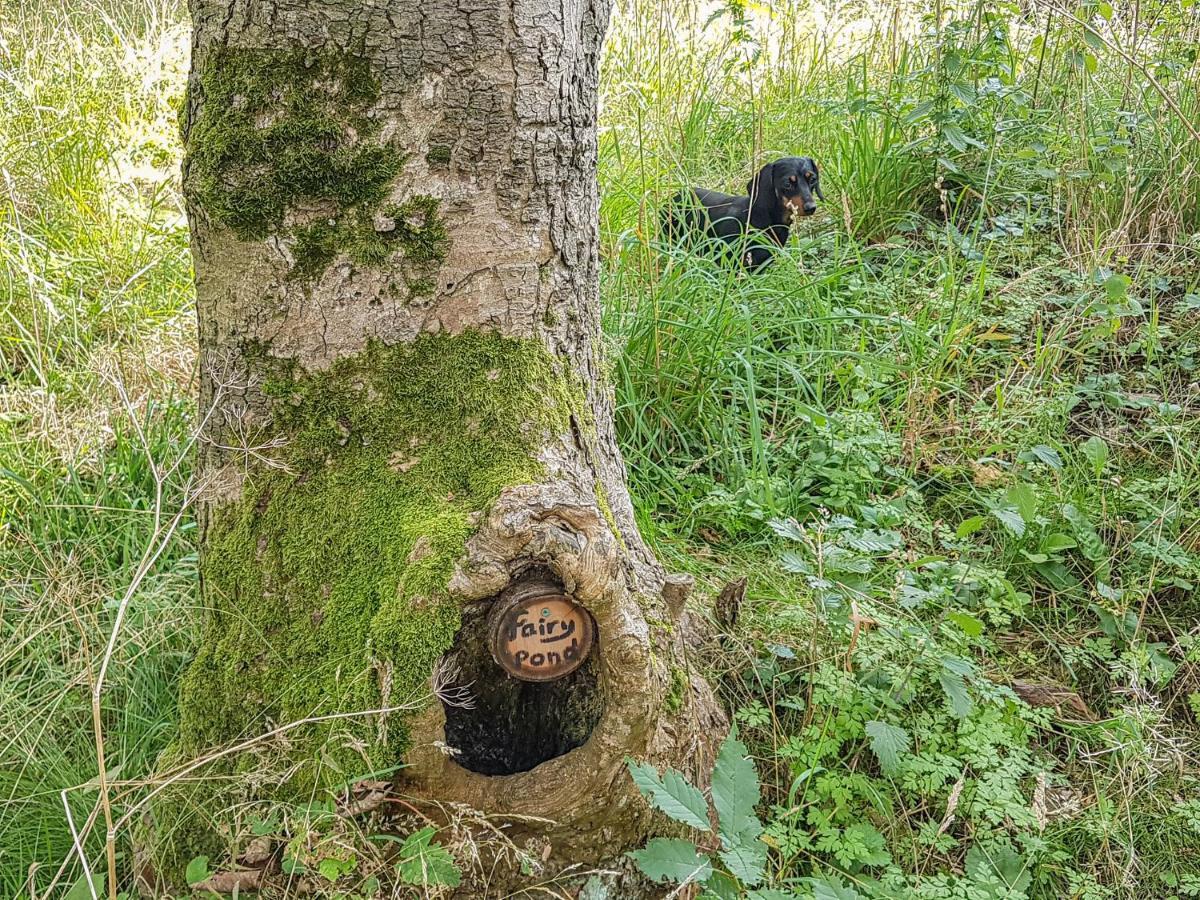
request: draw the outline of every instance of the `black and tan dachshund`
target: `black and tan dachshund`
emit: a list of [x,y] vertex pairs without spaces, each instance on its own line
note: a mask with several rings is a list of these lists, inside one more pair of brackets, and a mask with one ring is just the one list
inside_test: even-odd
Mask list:
[[724,250],[739,252],[742,263],[754,271],[769,263],[775,249],[784,246],[788,240],[790,224],[796,215],[810,216],[817,211],[814,197],[825,200],[820,188],[820,174],[816,162],[811,157],[785,157],[763,167],[747,185],[747,195],[740,196],[699,188],[682,191],[673,198],[664,217],[664,230],[669,240],[676,241],[703,235],[714,241],[724,242]]

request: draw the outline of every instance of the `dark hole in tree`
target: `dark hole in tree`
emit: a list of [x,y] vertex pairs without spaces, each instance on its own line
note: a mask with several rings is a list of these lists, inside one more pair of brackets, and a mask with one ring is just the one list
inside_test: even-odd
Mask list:
[[[453,759],[466,769],[486,775],[505,775],[526,771],[585,744],[604,711],[605,702],[600,682],[601,642],[598,634],[589,655],[578,669],[558,679],[544,682],[525,681],[509,675],[494,659],[489,644],[489,612],[513,589],[511,585],[500,597],[471,604],[463,611],[463,621],[453,647],[443,658],[440,671],[446,684],[439,690],[446,716],[446,744],[461,751]],[[562,587],[545,572],[522,575],[521,582],[530,579],[553,585],[560,592]],[[462,701],[468,696],[471,702],[469,709]]]

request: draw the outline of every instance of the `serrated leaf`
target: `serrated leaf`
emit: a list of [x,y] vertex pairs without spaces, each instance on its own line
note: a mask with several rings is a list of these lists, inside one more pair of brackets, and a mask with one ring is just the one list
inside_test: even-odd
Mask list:
[[963,521],[956,530],[956,536],[961,539],[965,538],[978,531],[982,528],[986,521],[985,516],[973,516]]
[[798,900],[797,895],[790,892],[778,889],[769,888],[765,889],[752,890],[746,895],[748,900]]
[[760,787],[757,774],[746,747],[731,733],[722,743],[712,775],[712,800],[718,814],[719,831],[724,847],[731,849],[738,846],[749,837],[757,838],[756,828],[762,832],[755,811],[760,798]]
[[185,871],[185,880],[189,886],[194,885],[208,878],[210,873],[208,865],[209,861],[209,857],[203,855],[195,857],[188,862]]
[[781,564],[785,571],[796,574],[811,574],[813,570],[810,562],[801,553],[794,551],[784,551],[780,556]]
[[847,547],[862,552],[876,554],[890,552],[899,548],[903,545],[903,537],[896,531],[877,531],[869,530],[854,534],[847,535],[841,540]]
[[674,820],[706,832],[711,830],[708,815],[708,806],[701,791],[693,785],[678,771],[668,768],[661,778],[654,766],[627,760],[634,783],[651,804]]
[[1126,297],[1131,280],[1128,276],[1118,274],[1114,274],[1106,278],[1103,284],[1108,298],[1110,302],[1115,302],[1121,300]]
[[461,883],[461,874],[450,852],[439,844],[432,842],[437,829],[431,826],[422,829],[406,838],[400,850],[400,859],[395,868],[405,884],[433,887],[441,886],[456,887]]
[[700,854],[692,842],[680,839],[654,838],[648,842],[645,848],[629,854],[644,874],[655,882],[683,884],[706,881],[713,871],[709,858]]
[[907,730],[902,727],[876,720],[866,722],[865,729],[873,752],[886,772],[892,772],[898,767],[902,755],[907,753],[911,746],[911,738]]
[[772,519],[769,524],[773,531],[780,537],[799,542],[804,540],[804,533],[798,522],[793,518],[786,519]]
[[810,878],[809,882],[813,890],[814,900],[862,900],[861,896],[852,886],[848,886],[835,876],[829,876],[822,878]]
[[1016,509],[1009,507],[998,507],[991,510],[993,516],[1012,534],[1017,537],[1023,536],[1025,532],[1025,521],[1021,515]]
[[939,682],[949,701],[952,713],[958,718],[966,718],[974,711],[974,703],[970,695],[965,682],[962,676],[954,672],[944,670],[939,676]]
[[984,627],[983,622],[969,613],[958,611],[952,611],[947,614],[947,618],[959,627],[964,633],[970,637],[978,637],[982,634]]
[[764,880],[767,855],[766,847],[761,841],[753,840],[741,846],[721,851],[719,856],[729,870],[744,886],[754,887]]
[[712,874],[704,884],[704,892],[701,896],[701,900],[742,900],[742,891],[735,878],[727,873],[715,869]]

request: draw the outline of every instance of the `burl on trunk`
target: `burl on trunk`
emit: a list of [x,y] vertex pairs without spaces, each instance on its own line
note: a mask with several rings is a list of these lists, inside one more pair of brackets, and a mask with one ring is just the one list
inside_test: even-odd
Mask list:
[[665,576],[633,522],[600,356],[597,263],[596,119],[598,54],[609,11],[606,0],[295,0],[290,3],[193,0],[194,45],[186,115],[184,183],[192,230],[202,355],[201,570],[206,623],[181,690],[179,733],[161,764],[165,775],[205,753],[214,756],[201,781],[180,781],[159,795],[147,832],[148,871],[177,884],[188,858],[225,853],[239,826],[230,812],[238,802],[298,797],[372,773],[395,770],[401,793],[469,805],[493,815],[550,820],[525,827],[555,864],[606,861],[644,838],[649,814],[623,768],[626,755],[706,772],[724,723],[705,682],[689,669],[680,617],[687,581]]

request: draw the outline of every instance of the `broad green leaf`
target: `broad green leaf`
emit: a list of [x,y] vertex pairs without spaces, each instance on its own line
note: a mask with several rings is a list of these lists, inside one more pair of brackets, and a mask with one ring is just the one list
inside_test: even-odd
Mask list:
[[742,891],[736,880],[732,875],[715,869],[712,874],[704,884],[704,892],[701,896],[701,900],[742,900]]
[[437,829],[431,826],[412,834],[404,842],[400,850],[400,859],[395,869],[406,884],[434,887],[440,886],[457,887],[461,881],[461,874],[450,852],[439,844],[432,842]]
[[331,883],[336,882],[342,874],[342,861],[332,858],[325,858],[318,863],[317,870],[318,874]]
[[944,670],[939,676],[939,682],[949,701],[952,712],[958,718],[966,718],[974,711],[974,703],[968,691],[965,681],[961,675],[953,672]]
[[1126,297],[1131,280],[1128,276],[1115,274],[1108,277],[1104,282],[1104,287],[1108,298],[1112,303],[1121,300]]
[[965,538],[981,529],[987,520],[984,516],[973,516],[963,521],[956,530],[956,536],[961,539]]
[[1029,452],[1031,456],[1046,465],[1056,470],[1061,470],[1063,465],[1061,458],[1055,449],[1044,444],[1040,444],[1031,448]]
[[712,800],[718,814],[719,830],[722,841],[726,848],[733,848],[749,837],[756,839],[761,830],[755,811],[760,795],[760,787],[758,777],[746,747],[732,733],[723,741],[712,775]]
[[1090,436],[1081,446],[1081,451],[1092,467],[1094,473],[1098,478],[1102,473],[1108,460],[1109,450],[1107,443],[1098,436]]
[[704,831],[711,831],[708,815],[708,806],[701,791],[693,785],[678,771],[668,768],[661,779],[653,766],[628,760],[628,765],[635,784],[650,803],[676,821]]
[[1009,504],[1015,508],[1026,523],[1032,523],[1036,517],[1038,504],[1036,492],[1033,486],[1026,482],[1018,482],[1010,487],[1005,494],[1005,498]]
[[719,855],[730,872],[745,886],[752,887],[761,883],[765,876],[765,868],[767,860],[767,847],[760,840],[752,840],[741,846],[721,851]]
[[203,855],[192,858],[187,865],[185,871],[185,879],[189,886],[194,885],[205,880],[210,874],[208,865],[209,861],[209,857]]
[[829,876],[822,878],[810,878],[809,882],[813,890],[814,900],[862,900],[861,896],[852,886],[848,886],[835,876]]
[[[107,897],[106,886],[106,879],[103,873],[93,871],[91,886],[86,875],[80,876],[63,896],[63,900],[93,900],[93,896],[103,898]],[[93,887],[95,891],[94,896]]]
[[984,627],[983,622],[969,613],[958,611],[953,611],[947,614],[947,618],[955,624],[969,637],[977,637],[982,634]]
[[644,874],[658,883],[670,882],[680,884],[706,881],[713,871],[709,858],[699,854],[694,844],[690,841],[679,839],[655,838],[648,842],[645,848],[629,854],[635,861]]
[[750,891],[746,896],[748,900],[798,900],[798,895],[784,890],[769,888]]
[[876,720],[866,722],[865,731],[870,740],[870,746],[885,771],[893,772],[899,764],[901,756],[909,751],[911,744],[911,737],[904,728]]
[[1078,546],[1077,541],[1070,536],[1062,533],[1052,533],[1044,538],[1040,545],[1039,550],[1043,553],[1051,554]]

